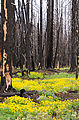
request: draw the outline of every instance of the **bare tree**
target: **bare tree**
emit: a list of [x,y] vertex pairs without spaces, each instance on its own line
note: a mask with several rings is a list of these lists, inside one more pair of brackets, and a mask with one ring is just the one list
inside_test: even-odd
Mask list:
[[76,23],[75,22],[75,14],[76,10],[75,12],[76,6],[76,0],[73,0],[72,3],[72,33],[71,46],[71,71],[74,71],[76,67],[76,39],[75,35],[76,37],[75,30],[76,30],[75,27]]
[[2,24],[3,32],[2,41],[3,45],[2,43],[3,50],[2,54],[3,52],[3,61],[2,59],[3,65],[3,74],[2,72],[3,76],[1,80],[1,82],[2,86],[6,84],[7,84],[6,79],[4,78],[6,78],[5,74],[7,69],[6,66],[7,64],[9,68],[8,67],[8,71],[12,77],[12,73],[11,60],[11,55],[13,46],[12,48],[13,43],[12,45],[13,41],[12,43],[14,36],[13,38],[14,34],[13,36],[14,27],[13,29],[14,15],[14,6],[13,8],[12,3],[14,3],[14,0],[9,0],[4,2],[4,0],[1,1],[2,7],[1,5],[2,19]]
[[26,66],[30,72],[30,37],[29,39],[30,35],[30,32],[29,34],[30,31],[29,32],[30,29],[29,14],[29,2],[31,1],[27,0],[27,7],[26,5],[27,11],[27,16],[26,25],[27,29],[26,42],[26,56],[27,62]]
[[54,0],[47,0],[47,68],[51,68],[53,64],[52,65],[53,61],[53,15],[54,11],[53,13],[54,9]]
[[40,34],[39,47],[39,60],[40,66],[42,69],[42,2],[44,1],[40,0]]
[[75,8],[76,6],[75,10],[76,8],[75,13],[75,17],[76,21],[75,19],[76,26],[75,24],[76,28],[76,32],[75,30],[76,37],[75,35],[76,39],[76,52],[77,58],[76,56],[77,59],[76,68],[77,66],[76,71],[76,78],[78,78],[79,66],[79,17],[78,19],[79,15],[79,1],[77,0],[76,3]]

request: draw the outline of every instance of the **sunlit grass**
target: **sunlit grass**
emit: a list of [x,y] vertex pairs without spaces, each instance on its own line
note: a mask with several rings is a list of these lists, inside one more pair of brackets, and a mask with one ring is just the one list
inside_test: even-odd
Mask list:
[[53,73],[49,75],[46,75],[45,78],[48,79],[61,78],[75,78],[75,74],[74,73],[70,74],[68,73],[63,72],[59,73],[54,73],[53,75]]
[[70,67],[62,67],[64,68],[60,68],[60,70],[70,70]]
[[42,73],[34,72],[30,72],[29,78],[33,79],[34,77],[34,79],[37,78],[42,79],[43,78],[43,74]]
[[[70,70],[70,67],[62,67],[61,69],[60,67],[59,70]],[[55,69],[59,69],[57,68],[53,68]]]

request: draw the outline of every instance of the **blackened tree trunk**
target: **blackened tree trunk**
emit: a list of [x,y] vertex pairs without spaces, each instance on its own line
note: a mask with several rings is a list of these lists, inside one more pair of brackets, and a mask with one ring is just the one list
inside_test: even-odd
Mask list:
[[40,0],[40,34],[39,47],[39,62],[42,69],[42,2],[44,1]]
[[75,30],[76,34],[76,51],[77,59],[76,68],[77,66],[76,71],[76,78],[78,78],[79,66],[79,17],[78,19],[79,15],[79,1],[76,1],[76,7],[75,5],[76,10],[75,15],[76,23],[75,27],[76,25],[76,32]]
[[[72,20],[71,15],[68,19],[70,19],[70,21],[68,20],[68,66],[72,65],[71,64],[70,60],[71,62],[71,18]],[[68,10],[68,16],[69,16],[71,11],[71,7],[69,5]]]
[[49,45],[50,49],[49,47],[49,53],[48,57],[49,61],[47,63],[47,67],[52,67],[53,63],[53,15],[54,11],[53,13],[54,9],[54,0],[50,0],[50,21],[51,19],[50,26],[50,47]]
[[32,53],[31,57],[31,61],[32,71],[36,70],[35,69],[35,64],[33,52],[33,0],[31,0],[31,55]]
[[2,67],[2,53],[3,49],[2,44],[2,34],[3,36],[2,31],[2,21],[1,20],[2,16],[0,12],[0,67]]
[[39,62],[39,48],[40,50],[39,45],[40,38],[39,35],[39,18],[38,21],[37,26],[38,38],[38,64]]
[[53,67],[54,69],[55,67],[56,59],[58,51],[59,43],[59,37],[60,29],[60,25],[57,31],[57,38],[56,49],[54,58]]
[[[2,45],[1,43],[2,51],[2,63],[3,63],[3,49],[4,47],[3,48],[4,44],[4,28],[3,30],[4,22],[5,22],[4,19],[5,15],[4,6],[4,0],[1,0],[1,13],[2,25]],[[5,82],[3,78],[3,70],[1,73],[1,86],[3,86]],[[3,64],[2,64],[2,68],[3,68]]]
[[1,5],[2,15],[2,22],[3,34],[2,38],[3,42],[3,47],[2,45],[3,49],[3,62],[2,60],[3,64],[3,69],[2,78],[1,82],[3,82],[0,84],[5,85],[6,84],[5,77],[6,68],[6,64],[8,64],[9,68],[9,72],[12,77],[11,59],[11,55],[12,51],[11,52],[12,48],[12,43],[13,37],[12,39],[13,35],[12,33],[14,32],[12,31],[13,25],[13,10],[14,12],[12,5],[11,7],[11,3],[14,3],[14,0],[7,0],[9,1],[5,0],[6,1],[2,0],[1,2],[2,6]]
[[[58,0],[56,0],[56,14],[57,12],[56,19],[56,36],[57,34],[56,39],[57,39],[56,46],[55,55],[53,61],[53,68],[57,67],[56,66],[56,60],[57,62],[59,62],[59,50],[58,52],[59,48],[59,33],[60,31],[59,20],[58,7]],[[58,61],[57,60],[57,56],[58,57]]]
[[54,4],[54,0],[48,0],[47,3],[47,68],[51,68],[53,64],[53,18]]
[[76,0],[73,0],[72,3],[72,33],[71,46],[71,71],[74,71],[76,68],[76,38],[75,29],[76,31],[75,26],[75,9],[76,5],[75,7],[76,3]]
[[13,3],[14,5],[14,0],[8,0],[7,3],[7,39],[6,43],[7,57],[7,63],[9,66],[9,70],[11,77],[12,75],[12,67],[11,63],[12,59],[13,48],[14,42],[14,37],[15,23],[15,17],[14,8]]
[[29,17],[29,2],[31,1],[27,0],[27,7],[26,5],[27,11],[27,18],[26,25],[27,29],[26,40],[26,57],[27,61],[26,66],[30,72],[30,32],[29,34],[30,30],[29,32],[30,28]]
[[7,33],[7,1],[3,2],[5,1],[3,0],[1,2],[1,6],[2,20],[2,67],[3,71],[1,73],[1,85],[2,87],[5,86],[6,82],[5,77],[5,71],[7,59],[6,49],[6,45]]
[[47,0],[47,68],[51,67],[50,66],[50,60],[49,56],[50,50],[50,0]]
[[[12,54],[13,56],[12,52],[13,54],[13,50],[15,39],[14,41],[15,36],[14,38],[15,24],[15,13],[14,12],[15,8],[13,4],[14,4],[14,0],[8,0],[7,2],[6,0],[7,6],[7,34],[6,45],[7,59],[7,63],[9,67],[9,71],[11,78],[12,76]],[[12,86],[12,80],[11,82],[11,88]]]

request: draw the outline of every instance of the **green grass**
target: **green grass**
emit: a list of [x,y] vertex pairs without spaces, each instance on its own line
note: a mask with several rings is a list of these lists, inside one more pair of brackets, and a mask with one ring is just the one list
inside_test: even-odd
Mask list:
[[62,67],[64,68],[60,68],[60,70],[70,70],[70,67]]
[[0,120],[8,120],[10,117],[10,120],[15,120],[16,118],[17,117],[13,114],[12,114],[8,111],[6,112],[5,110],[1,109],[0,110]]
[[18,78],[19,77],[22,77],[22,73],[17,73]]
[[14,114],[8,111],[6,113],[5,109],[3,110],[4,109],[0,109],[0,120],[48,120],[46,119],[51,120],[52,120],[51,116],[50,116],[46,113],[43,115],[41,112],[32,114],[29,112],[30,113],[26,112],[24,114],[20,113],[18,113]]
[[18,67],[17,70],[20,70],[20,67]]
[[57,73],[49,75],[46,75],[45,78],[48,79],[49,79],[62,78],[74,78],[75,76],[76,75],[72,73],[72,74],[67,73],[63,72],[65,73],[62,72],[58,74],[59,73]]
[[[45,77],[47,79],[61,78],[71,78],[75,77],[75,74],[71,73],[73,74],[66,73],[64,72],[58,73],[60,74],[56,73],[53,73],[49,75],[50,74],[46,75],[43,75],[43,73],[31,72],[30,73],[29,78],[32,79],[43,79]],[[65,68],[60,68],[60,70],[69,70],[71,68],[69,67],[63,67]],[[19,77],[22,77],[22,74],[21,73],[17,73],[18,78]],[[26,78],[27,77],[25,73],[24,78]],[[17,68],[18,71],[20,68]]]
[[[59,68],[59,70],[70,70],[70,67],[61,67],[63,68]],[[58,68],[53,68],[56,69]]]
[[45,75],[42,74],[44,73],[36,73],[38,72],[34,73],[36,72],[31,72],[29,76],[29,78],[34,79],[39,79],[37,78],[41,79],[46,78],[44,79],[49,79],[62,78],[74,78],[75,76],[75,74],[73,73],[70,74],[65,72],[57,73],[53,73]]
[[43,74],[41,73],[35,72],[31,72],[29,76],[29,78],[34,79],[43,79]]

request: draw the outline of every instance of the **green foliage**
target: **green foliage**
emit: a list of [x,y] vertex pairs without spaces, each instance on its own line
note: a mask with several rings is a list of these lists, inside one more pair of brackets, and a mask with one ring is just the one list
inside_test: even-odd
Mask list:
[[20,70],[20,67],[18,67],[17,70]]
[[0,109],[0,120],[8,120],[10,117],[10,120],[15,120],[16,119],[16,115],[13,114],[8,111],[5,110],[7,109]]
[[74,73],[70,74],[69,73],[61,72],[62,73],[57,73],[49,75],[46,75],[45,78],[48,79],[49,79],[62,78],[74,78],[75,76],[75,74]]
[[60,70],[70,70],[70,67],[62,67],[64,68],[60,68]]
[[22,73],[17,73],[18,78],[19,77],[22,77]]
[[35,72],[31,72],[29,76],[29,78],[34,79],[43,79],[43,74],[41,73]]

